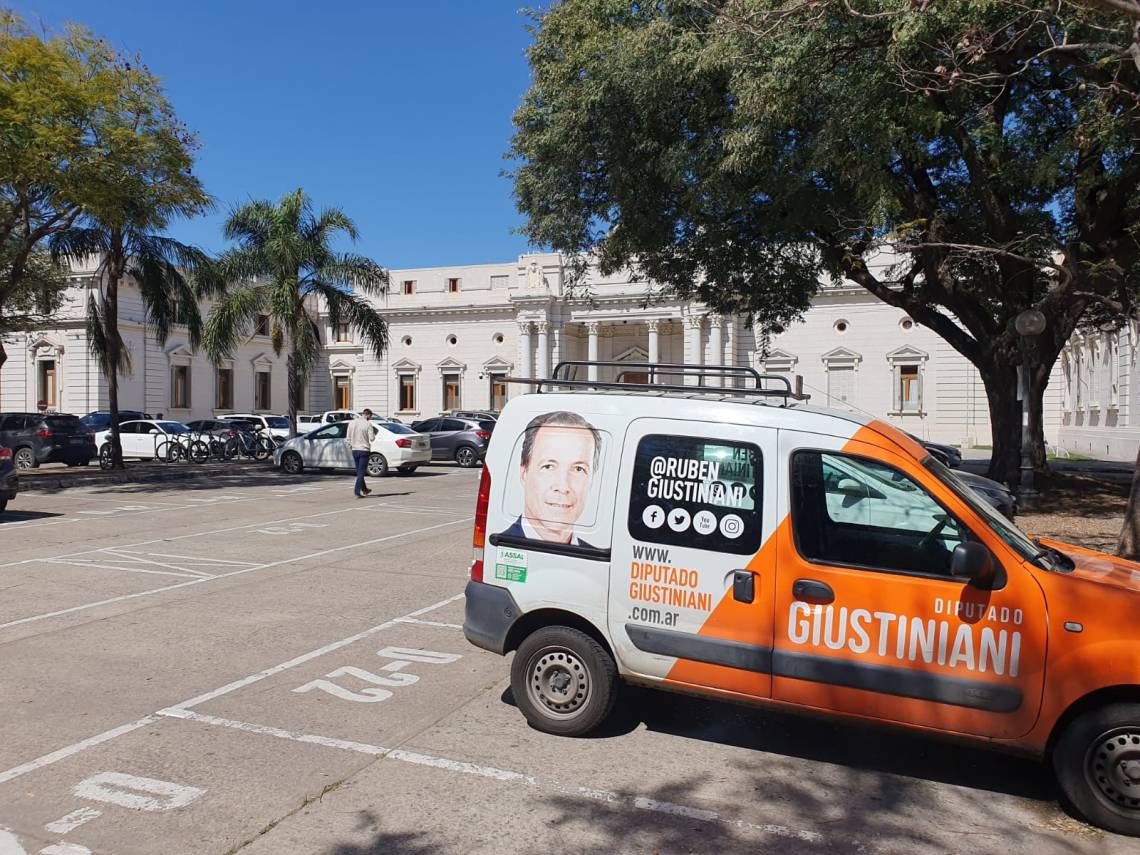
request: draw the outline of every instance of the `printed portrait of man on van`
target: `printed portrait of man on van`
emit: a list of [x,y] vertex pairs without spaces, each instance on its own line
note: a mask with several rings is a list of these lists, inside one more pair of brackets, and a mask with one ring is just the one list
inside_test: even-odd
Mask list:
[[519,455],[519,491],[511,490],[507,506],[521,507],[518,519],[501,535],[587,547],[592,545],[578,538],[577,531],[586,521],[581,518],[590,501],[601,452],[601,432],[581,416],[570,411],[554,411],[537,416],[529,422],[523,433]]

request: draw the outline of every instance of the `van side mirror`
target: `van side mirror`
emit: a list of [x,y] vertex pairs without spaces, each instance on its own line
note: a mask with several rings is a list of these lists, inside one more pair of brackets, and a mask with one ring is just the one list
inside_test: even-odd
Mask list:
[[868,494],[864,485],[851,478],[843,478],[838,481],[836,488],[840,493],[850,496],[862,497]]
[[997,575],[997,570],[994,559],[990,552],[983,544],[971,540],[957,545],[952,553],[950,570],[952,575],[959,578],[967,579],[978,587],[986,588],[991,587]]

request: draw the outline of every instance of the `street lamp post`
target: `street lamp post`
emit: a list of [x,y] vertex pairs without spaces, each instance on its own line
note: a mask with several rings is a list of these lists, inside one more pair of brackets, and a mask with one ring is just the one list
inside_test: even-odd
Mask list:
[[1036,309],[1027,309],[1019,314],[1015,320],[1015,328],[1020,337],[1022,356],[1018,374],[1022,416],[1019,491],[1020,498],[1030,498],[1035,490],[1033,456],[1033,436],[1030,426],[1030,396],[1031,380],[1029,368],[1029,357],[1035,346],[1037,337],[1046,329],[1046,319],[1043,313]]

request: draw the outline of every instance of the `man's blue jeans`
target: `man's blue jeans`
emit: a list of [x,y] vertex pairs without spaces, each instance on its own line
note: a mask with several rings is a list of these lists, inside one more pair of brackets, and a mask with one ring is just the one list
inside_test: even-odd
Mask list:
[[355,465],[356,475],[356,480],[354,490],[355,495],[363,495],[367,488],[364,479],[369,455],[369,451],[353,450],[352,452]]

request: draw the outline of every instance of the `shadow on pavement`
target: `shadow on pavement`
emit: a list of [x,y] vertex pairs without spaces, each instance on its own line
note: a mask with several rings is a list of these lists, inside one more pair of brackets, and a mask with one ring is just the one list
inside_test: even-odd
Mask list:
[[[621,737],[641,727],[682,738],[712,742],[765,754],[831,764],[820,772],[821,777],[831,776],[836,765],[861,773],[866,772],[941,783],[1051,803],[1058,799],[1050,771],[1036,760],[984,750],[968,743],[932,738],[886,725],[876,726],[749,707],[624,685],[613,712],[604,724],[585,739],[609,739]],[[509,688],[501,696],[502,703],[516,705]]]
[[16,523],[62,516],[64,515],[61,513],[32,511],[23,511],[15,509],[0,513],[0,525]]

